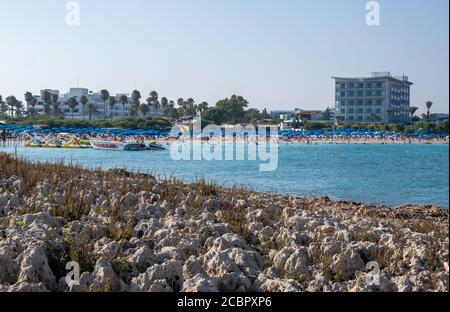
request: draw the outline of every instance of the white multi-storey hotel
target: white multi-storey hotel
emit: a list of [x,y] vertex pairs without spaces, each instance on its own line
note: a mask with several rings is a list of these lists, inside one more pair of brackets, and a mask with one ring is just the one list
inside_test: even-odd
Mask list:
[[332,77],[335,79],[336,101],[336,116],[341,118],[344,122],[358,122],[407,123],[409,119],[410,95],[410,88],[413,83],[409,81],[407,76],[396,77],[387,72],[373,72],[370,77],[352,78]]
[[[45,90],[46,91],[53,95],[56,94],[59,96],[58,102],[60,103],[60,110],[65,117],[72,117],[72,112],[68,105],[69,98],[75,98],[79,104],[73,111],[73,118],[81,119],[87,117],[87,112],[83,112],[83,107],[80,100],[83,95],[88,99],[88,103],[94,104],[96,108],[96,112],[92,115],[92,119],[97,119],[112,118],[116,119],[130,116],[129,115],[129,109],[132,104],[132,98],[127,94],[128,101],[124,106],[120,101],[120,97],[125,94],[119,94],[115,95],[116,103],[112,109],[112,111],[108,103],[105,104],[101,96],[100,92],[94,92],[84,88],[70,88],[69,92],[62,94],[57,90],[53,90],[49,89],[41,90],[40,95],[36,96],[37,102],[35,109],[38,114],[44,114],[44,103],[43,98]],[[152,115],[162,116],[164,113],[161,108],[157,109],[153,107],[149,107],[149,114]],[[142,114],[139,110],[138,115],[141,116]]]

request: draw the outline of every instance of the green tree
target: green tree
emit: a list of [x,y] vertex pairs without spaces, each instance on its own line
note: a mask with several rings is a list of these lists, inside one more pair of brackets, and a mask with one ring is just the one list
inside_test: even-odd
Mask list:
[[329,107],[327,107],[324,112],[323,117],[324,115],[324,120],[329,121],[331,118],[331,108]]
[[74,118],[74,112],[75,108],[79,105],[77,99],[75,97],[71,97],[68,101],[68,105],[70,109],[71,113],[72,119]]
[[84,95],[83,94],[80,98],[80,102],[82,106],[82,110],[83,114],[82,113],[82,118],[84,121],[86,106],[88,102],[88,98]]
[[30,115],[34,116],[34,108],[32,108],[32,103],[35,98],[33,96],[31,92],[26,92],[24,96],[26,104],[27,104],[27,109]]
[[106,110],[108,98],[110,97],[110,94],[108,90],[104,89],[100,91],[101,98],[104,104],[103,110],[104,112],[104,120],[106,120]]
[[136,108],[136,105],[134,104],[130,106],[128,112],[129,110],[129,114],[132,118],[136,118],[138,112]]
[[232,123],[234,124],[242,121],[242,116],[243,118],[245,109],[248,105],[248,101],[241,96],[234,95],[229,98],[222,100],[218,101],[216,105],[216,109],[218,113],[221,117],[221,123]]
[[169,102],[167,98],[168,97],[162,97],[161,100],[161,106],[163,110],[163,115],[166,116],[167,111],[169,107]]
[[137,117],[137,115],[140,109],[140,103],[141,95],[139,91],[138,90],[134,90],[131,97],[134,108],[131,111],[129,108],[129,112],[130,114],[133,118]]
[[7,106],[5,101],[4,101],[2,96],[0,94],[0,112],[2,115],[6,115],[8,110],[8,104]]
[[418,107],[412,106],[410,107],[409,108],[410,119],[411,125],[412,127],[413,125],[414,119],[413,121],[414,116],[418,109]]
[[199,104],[198,103],[197,110],[200,114],[200,115],[207,110],[209,106],[207,102],[203,102]]
[[426,104],[427,109],[426,118],[428,122],[430,119],[430,110],[433,104],[433,102],[431,101],[427,101]]
[[35,108],[38,102],[37,98],[33,97],[33,98],[30,103],[29,106],[28,111],[29,115],[34,116],[38,113],[36,113],[36,108]]
[[57,116],[60,114],[60,108],[59,95],[55,93],[51,95],[51,99],[53,115],[56,117]]
[[122,106],[122,117],[125,117],[125,109],[127,102],[128,104],[128,99],[127,95],[123,94],[122,96],[121,94],[119,101]]
[[15,111],[17,100],[15,96],[8,96],[6,99],[6,103],[9,108],[10,112],[11,112],[11,116],[14,117],[15,113]]
[[86,111],[88,115],[89,120],[91,120],[93,115],[96,113],[97,113],[97,109],[95,105],[96,104],[90,103],[88,103],[86,107]]
[[140,105],[140,110],[145,117],[148,114],[149,110],[149,105],[144,103]]
[[51,96],[51,93],[49,91],[45,90],[42,95],[43,105],[44,114],[48,116],[51,114],[52,94]]
[[394,114],[394,110],[389,108],[390,109],[386,109],[386,113],[388,116],[388,122],[391,122],[393,114]]
[[109,96],[108,98],[108,102],[110,110],[110,118],[112,121],[113,117],[113,111],[115,104],[116,106],[117,100],[116,102],[116,97],[112,96]]

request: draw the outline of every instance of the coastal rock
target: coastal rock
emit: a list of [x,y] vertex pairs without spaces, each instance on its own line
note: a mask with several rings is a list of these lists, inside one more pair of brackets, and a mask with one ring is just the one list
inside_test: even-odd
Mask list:
[[216,281],[210,278],[204,277],[203,276],[199,274],[185,281],[183,287],[182,292],[218,292],[218,287],[217,289]]
[[23,251],[22,253],[18,258],[20,262],[20,271],[17,284],[23,283],[27,283],[36,284],[41,283],[49,290],[55,290],[57,287],[56,279],[48,263],[48,259],[42,247],[36,246],[32,246]]
[[15,253],[10,246],[1,246],[0,249],[0,284],[7,283],[13,284],[17,281],[19,272],[19,266],[15,259]]
[[184,264],[182,270],[183,268],[183,273],[184,277],[186,280],[191,279],[197,275],[204,276],[206,275],[206,273],[202,267],[201,263],[199,261],[195,256],[191,256]]
[[347,248],[343,253],[334,255],[332,259],[331,267],[330,268],[332,272],[336,275],[337,279],[342,280],[349,280],[354,278],[357,271],[365,272],[365,265],[359,254],[352,250]]
[[311,280],[311,273],[308,267],[311,263],[308,253],[306,248],[302,247],[302,248],[295,250],[287,259],[284,266],[284,272],[290,277],[295,278],[299,280]]
[[158,259],[149,247],[145,246],[142,246],[128,258],[128,261],[133,265],[134,265],[139,272],[144,272],[152,265],[157,262]]
[[93,282],[90,288],[90,291],[102,292],[109,291],[116,292],[121,290],[121,282],[114,270],[111,263],[107,259],[102,257],[102,258],[98,259],[95,265],[93,273],[92,272],[93,278]]

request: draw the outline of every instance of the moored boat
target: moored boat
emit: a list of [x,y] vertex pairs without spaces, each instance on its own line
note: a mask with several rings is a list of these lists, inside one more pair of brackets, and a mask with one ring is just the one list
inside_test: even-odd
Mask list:
[[164,146],[157,142],[150,142],[146,143],[146,146],[148,150],[165,150],[166,148]]
[[144,143],[132,142],[126,142],[106,141],[92,141],[90,142],[91,146],[95,149],[104,150],[113,150],[134,151],[140,151],[148,149]]
[[30,140],[25,143],[25,147],[42,147],[43,143],[36,139],[32,139]]

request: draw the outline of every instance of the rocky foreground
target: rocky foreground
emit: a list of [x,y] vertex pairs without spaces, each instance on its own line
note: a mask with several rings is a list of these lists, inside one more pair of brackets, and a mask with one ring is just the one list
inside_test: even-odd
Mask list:
[[[309,199],[263,194],[237,188],[224,188],[201,181],[189,184],[174,180],[159,181],[148,175],[134,174],[119,170],[105,172],[55,164],[35,164],[0,153],[0,291],[134,291],[138,292],[197,291],[331,292],[358,291],[449,291],[448,256],[448,209],[428,206],[407,206],[392,208],[344,202],[333,202],[326,198]],[[81,269],[80,285],[66,284],[66,263],[77,261]],[[375,260],[381,268],[379,285],[373,285],[367,277],[366,264]]]

